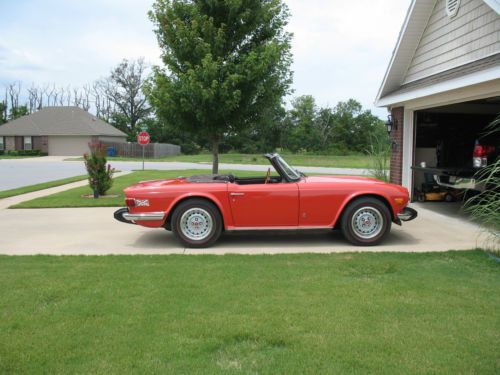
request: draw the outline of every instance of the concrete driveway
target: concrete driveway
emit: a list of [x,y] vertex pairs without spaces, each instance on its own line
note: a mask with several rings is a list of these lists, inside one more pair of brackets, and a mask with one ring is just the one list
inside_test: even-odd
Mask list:
[[0,209],[0,254],[21,255],[48,254],[62,255],[153,254],[224,254],[230,253],[245,254],[310,253],[327,253],[364,251],[383,252],[422,252],[472,249],[481,245],[480,232],[478,227],[464,220],[444,216],[418,206],[419,217],[412,222],[404,223],[402,227],[394,225],[389,237],[383,245],[375,247],[355,247],[346,242],[340,232],[257,232],[224,234],[211,249],[185,249],[179,246],[172,233],[162,229],[150,229],[118,222],[114,220],[112,215],[116,208],[42,209]]
[[[74,176],[86,174],[83,161],[64,161],[67,157],[60,157],[48,156],[48,157],[13,159],[0,159],[0,191],[41,183]],[[161,162],[145,162],[145,169],[172,170],[197,169],[211,170],[211,163]],[[297,168],[306,173],[340,174],[351,175],[369,175],[368,171],[363,169],[341,168],[313,167],[302,167],[298,166]],[[232,170],[267,171],[268,165],[230,164],[220,164],[220,170]],[[123,171],[129,171],[142,169],[142,162],[134,162],[112,161],[111,163],[114,168]]]

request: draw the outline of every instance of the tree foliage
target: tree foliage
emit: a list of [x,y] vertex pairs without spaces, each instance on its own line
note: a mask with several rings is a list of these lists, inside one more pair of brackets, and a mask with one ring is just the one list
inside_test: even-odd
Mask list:
[[0,125],[6,123],[7,121],[7,104],[4,102],[0,102]]
[[328,107],[318,108],[312,96],[301,96],[292,101],[292,108],[288,111],[283,124],[281,137],[283,141],[282,147],[294,152],[350,153],[359,152],[367,152],[373,138],[386,138],[383,122],[375,116],[368,110],[363,110],[362,105],[352,98],[345,102],[339,102],[334,108]]
[[147,118],[151,111],[149,107],[145,96],[143,92],[143,87],[147,77],[146,65],[141,57],[141,59],[129,61],[125,59],[116,67],[111,72],[110,76],[99,82],[99,86],[105,96],[110,102],[114,104],[114,109],[110,114],[108,120],[118,128],[130,136],[134,133],[139,122]]
[[291,74],[290,34],[284,31],[289,15],[288,10],[281,0],[156,0],[149,16],[156,26],[155,30],[161,50],[164,67],[156,67],[154,77],[149,88],[150,100],[159,118],[171,121],[179,127],[192,133],[200,134],[210,140],[213,156],[213,173],[218,172],[218,160],[219,144],[229,133],[252,127],[268,109],[275,108],[289,89]]

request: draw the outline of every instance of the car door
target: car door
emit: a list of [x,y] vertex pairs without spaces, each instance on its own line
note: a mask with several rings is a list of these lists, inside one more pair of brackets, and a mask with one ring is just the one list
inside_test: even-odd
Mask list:
[[245,228],[274,227],[298,226],[299,196],[297,182],[283,182],[281,183],[239,185],[233,183],[229,184],[228,193],[234,222],[236,227]]

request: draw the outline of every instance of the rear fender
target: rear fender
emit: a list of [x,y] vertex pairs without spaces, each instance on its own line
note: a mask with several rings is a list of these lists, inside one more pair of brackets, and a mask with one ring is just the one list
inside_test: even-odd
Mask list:
[[[197,192],[195,193],[187,193],[180,196],[173,200],[170,204],[166,212],[167,216],[165,223],[168,229],[173,212],[177,206],[177,205],[186,200],[196,198],[201,198],[211,202],[216,205],[220,212],[223,220],[224,228],[233,225],[233,221],[230,212],[229,201],[225,204],[221,200],[221,199],[212,194],[206,193]],[[227,191],[225,194],[227,198]]]

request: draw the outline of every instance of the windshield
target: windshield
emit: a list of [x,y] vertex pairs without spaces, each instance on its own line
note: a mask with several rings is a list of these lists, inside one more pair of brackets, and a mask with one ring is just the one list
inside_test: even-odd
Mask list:
[[293,168],[280,156],[279,155],[276,159],[277,162],[280,166],[284,173],[286,173],[290,180],[299,180],[300,178],[300,174]]

